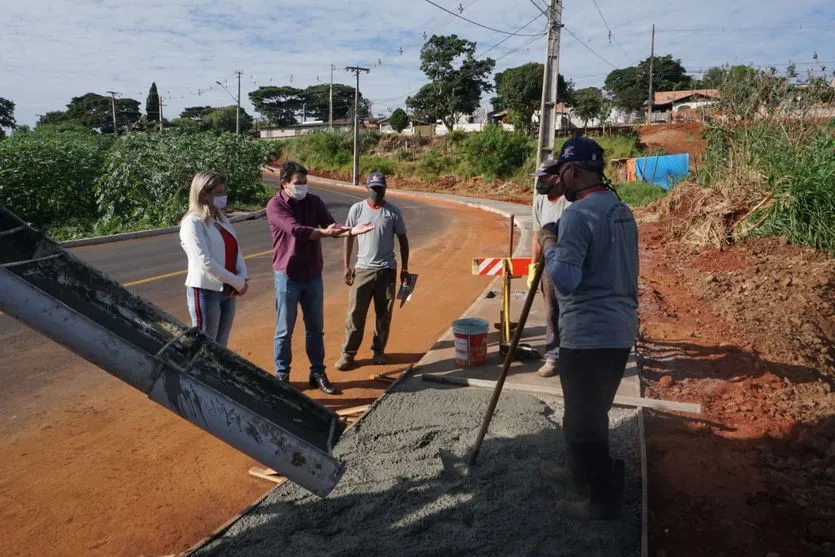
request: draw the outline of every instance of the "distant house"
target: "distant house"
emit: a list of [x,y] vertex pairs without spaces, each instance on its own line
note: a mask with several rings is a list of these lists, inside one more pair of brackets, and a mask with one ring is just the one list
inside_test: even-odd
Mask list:
[[[329,129],[329,123],[320,121],[309,121],[305,123],[301,123],[283,127],[263,127],[258,130],[257,138],[269,140],[290,138],[319,131],[325,131]],[[351,131],[353,128],[353,119],[335,119],[333,122],[334,130],[339,131]]]
[[652,106],[653,122],[664,122],[690,120],[701,120],[701,111],[716,105],[719,100],[719,91],[715,89],[698,89],[694,90],[668,91],[655,92]]

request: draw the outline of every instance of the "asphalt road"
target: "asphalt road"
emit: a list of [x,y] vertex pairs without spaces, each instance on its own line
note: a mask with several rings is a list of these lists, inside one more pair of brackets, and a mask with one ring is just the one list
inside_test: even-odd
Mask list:
[[[63,381],[73,381],[73,392],[87,385],[93,387],[102,381],[102,372],[13,318],[3,314],[0,318],[0,344],[3,356],[0,366],[0,406],[4,411],[0,416],[0,435],[12,432],[31,418],[44,413],[61,395]],[[190,322],[186,306],[184,287],[186,259],[176,234],[72,249],[73,253],[185,323]],[[268,224],[264,219],[239,223],[235,227],[247,264],[251,280],[249,293],[239,301],[237,320],[248,315],[271,319],[274,311],[270,299],[273,290],[271,260],[271,238]],[[402,198],[394,201],[402,209],[413,248],[418,248],[437,234],[443,233],[451,221],[443,215],[451,209],[433,205],[429,202]],[[311,191],[322,198],[337,221],[344,222],[351,204],[366,198],[362,193],[323,185],[313,185]],[[345,292],[342,280],[342,241],[325,239],[323,246],[325,265],[324,274],[326,295],[338,288],[341,295]]]

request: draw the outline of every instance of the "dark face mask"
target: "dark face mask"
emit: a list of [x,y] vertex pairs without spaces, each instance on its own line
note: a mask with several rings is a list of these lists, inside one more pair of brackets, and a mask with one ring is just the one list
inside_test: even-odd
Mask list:
[[553,187],[553,185],[549,180],[550,177],[544,177],[537,180],[535,187],[536,192],[541,195],[546,195],[550,192]]
[[381,188],[369,188],[369,198],[374,204],[379,205],[383,200],[385,196],[385,189]]

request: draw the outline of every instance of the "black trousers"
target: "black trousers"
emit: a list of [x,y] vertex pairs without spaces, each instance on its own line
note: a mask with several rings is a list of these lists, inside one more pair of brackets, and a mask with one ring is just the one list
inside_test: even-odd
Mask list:
[[622,462],[614,462],[609,453],[609,427],[608,414],[624,373],[630,349],[602,349],[580,350],[560,348],[559,354],[560,378],[564,396],[565,411],[563,421],[564,434],[571,458],[569,465],[578,484],[588,488],[592,502],[601,503],[615,503],[620,497],[623,484],[623,473]]

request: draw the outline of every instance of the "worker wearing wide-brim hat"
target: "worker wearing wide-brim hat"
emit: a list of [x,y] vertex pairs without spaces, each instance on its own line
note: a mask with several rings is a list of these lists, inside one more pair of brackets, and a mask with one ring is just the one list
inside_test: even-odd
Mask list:
[[539,232],[547,274],[556,286],[560,306],[559,328],[560,332],[559,371],[565,406],[563,429],[570,456],[567,467],[545,461],[541,468],[543,475],[552,481],[573,483],[585,496],[578,500],[560,502],[559,509],[569,517],[582,520],[609,519],[617,516],[623,491],[624,473],[623,461],[611,458],[608,440],[608,414],[620,383],[637,333],[638,277],[638,233],[635,219],[631,211],[618,197],[603,174],[604,164],[603,150],[595,141],[584,137],[577,137],[564,142],[554,172],[563,186],[565,198],[573,203],[563,213],[558,224],[548,224]]

